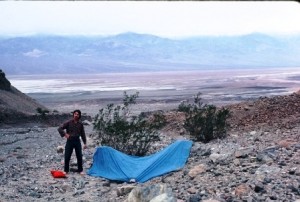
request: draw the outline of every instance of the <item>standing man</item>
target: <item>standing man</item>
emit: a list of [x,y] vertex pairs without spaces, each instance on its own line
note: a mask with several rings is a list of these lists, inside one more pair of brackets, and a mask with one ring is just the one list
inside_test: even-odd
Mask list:
[[64,170],[67,174],[69,171],[69,165],[73,149],[75,149],[78,167],[78,172],[83,175],[83,167],[82,152],[82,148],[80,138],[80,136],[84,144],[83,148],[85,149],[87,148],[86,143],[86,137],[84,127],[82,123],[83,122],[80,122],[81,115],[81,111],[80,110],[76,110],[74,111],[73,112],[73,119],[70,120],[66,122],[59,126],[58,131],[61,136],[61,137],[65,137],[67,139],[65,147],[65,155]]

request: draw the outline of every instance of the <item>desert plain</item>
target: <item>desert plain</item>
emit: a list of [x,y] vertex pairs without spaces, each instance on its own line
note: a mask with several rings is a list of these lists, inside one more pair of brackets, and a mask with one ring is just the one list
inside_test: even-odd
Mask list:
[[98,113],[99,109],[104,107],[108,104],[113,103],[117,104],[122,102],[124,90],[129,95],[139,92],[139,96],[136,105],[134,105],[134,110],[141,111],[166,110],[177,108],[180,103],[187,100],[193,101],[193,96],[200,92],[204,103],[220,106],[252,100],[265,96],[270,97],[278,95],[286,95],[299,90],[300,78],[300,67],[264,68],[240,69],[217,69],[193,71],[153,72],[93,74],[81,75],[77,74],[73,75],[42,75],[10,76],[9,78],[12,84],[21,91],[33,98],[50,109],[62,112],[69,112],[75,109],[80,109],[85,113],[92,116]]

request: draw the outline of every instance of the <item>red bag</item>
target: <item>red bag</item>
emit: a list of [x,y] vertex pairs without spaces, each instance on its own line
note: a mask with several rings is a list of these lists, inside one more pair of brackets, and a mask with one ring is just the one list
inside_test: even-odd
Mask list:
[[66,178],[67,177],[65,173],[63,171],[55,170],[51,170],[51,173],[54,178]]

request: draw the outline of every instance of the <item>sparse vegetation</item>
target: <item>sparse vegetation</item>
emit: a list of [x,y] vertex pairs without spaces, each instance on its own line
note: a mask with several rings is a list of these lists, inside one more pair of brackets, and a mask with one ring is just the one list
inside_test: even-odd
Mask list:
[[39,114],[44,117],[45,116],[48,114],[49,114],[49,110],[43,110],[42,108],[38,107],[36,110],[38,114]]
[[230,114],[229,110],[224,108],[220,109],[213,105],[207,105],[202,102],[200,97],[201,93],[198,93],[194,99],[194,103],[190,104],[189,101],[184,102],[179,105],[178,110],[185,113],[186,119],[184,123],[184,127],[196,141],[207,142],[218,138],[222,138],[226,136],[226,130],[228,125],[226,121]]
[[136,104],[136,100],[138,97],[138,92],[132,95],[128,95],[124,92],[123,104],[121,105],[108,104],[106,108],[100,109],[98,114],[95,117],[94,128],[97,132],[101,144],[104,145],[110,146],[129,155],[142,156],[146,155],[150,148],[153,143],[154,142],[159,140],[158,131],[165,123],[165,118],[163,114],[156,113],[149,116],[146,115],[146,113],[141,113],[137,115],[133,115],[130,110],[130,105]]

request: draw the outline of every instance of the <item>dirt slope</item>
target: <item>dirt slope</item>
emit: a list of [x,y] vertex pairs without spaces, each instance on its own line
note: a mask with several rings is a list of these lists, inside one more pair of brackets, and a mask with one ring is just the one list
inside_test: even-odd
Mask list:
[[1,69],[0,71],[0,124],[3,123],[11,122],[13,120],[24,119],[29,116],[37,113],[37,108],[40,108],[44,110],[47,110],[47,108],[28,96],[21,92],[10,84],[10,82],[6,79],[5,74]]

